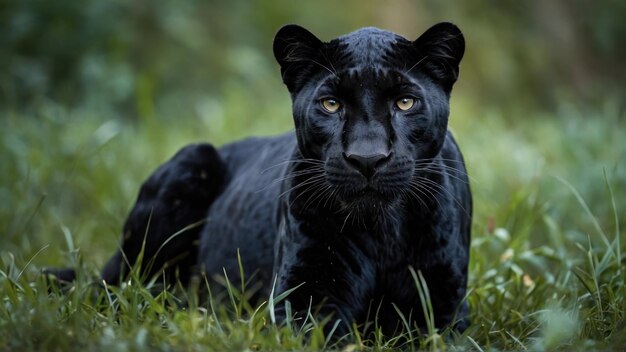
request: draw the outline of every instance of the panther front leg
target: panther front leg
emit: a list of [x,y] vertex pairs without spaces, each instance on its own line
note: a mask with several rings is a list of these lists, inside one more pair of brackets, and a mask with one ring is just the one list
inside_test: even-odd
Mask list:
[[[339,244],[324,238],[315,238],[302,234],[291,236],[283,232],[279,235],[274,273],[276,278],[275,295],[295,288],[286,298],[291,308],[291,312],[296,324],[302,324],[306,319],[309,311],[315,316],[330,319],[324,327],[327,334],[335,327],[334,337],[339,337],[350,333],[354,322],[360,320],[361,316],[367,313],[362,310],[368,306],[368,299],[374,280],[374,266],[354,247]],[[287,318],[284,303],[277,305],[275,314],[279,322]]]

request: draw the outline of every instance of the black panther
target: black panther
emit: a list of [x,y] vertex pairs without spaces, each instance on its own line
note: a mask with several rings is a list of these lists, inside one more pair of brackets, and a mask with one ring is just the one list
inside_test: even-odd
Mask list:
[[[350,325],[374,320],[390,336],[400,328],[399,310],[415,327],[424,328],[426,324],[413,273],[421,272],[429,289],[436,328],[451,326],[461,331],[467,326],[468,307],[465,302],[472,209],[472,199],[462,155],[448,127],[450,93],[456,81],[465,44],[461,31],[451,23],[437,23],[413,42],[391,32],[367,27],[325,43],[301,26],[288,25],[278,30],[272,48],[292,100],[295,131],[277,137],[245,139],[216,149],[206,144],[187,146],[155,172],[143,185],[136,203],[126,222],[121,248],[106,265],[101,278],[114,284],[123,278],[143,247],[145,264],[149,258],[152,264],[141,269],[146,276],[162,273],[168,281],[186,281],[196,270],[212,278],[226,274],[231,281],[240,280],[239,257],[246,275],[260,286],[259,294],[266,296],[273,287],[275,294],[297,287],[287,298],[294,314],[301,317],[312,305],[321,314],[342,320],[344,332]],[[284,319],[284,306],[277,307],[276,314]]]

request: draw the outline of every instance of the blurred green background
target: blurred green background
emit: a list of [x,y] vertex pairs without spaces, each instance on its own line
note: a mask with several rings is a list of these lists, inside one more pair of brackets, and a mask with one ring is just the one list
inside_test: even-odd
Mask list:
[[598,2],[577,0],[535,1],[472,1],[459,3],[446,1],[322,1],[308,2],[286,1],[131,1],[113,0],[60,1],[29,0],[25,1],[4,1],[0,7],[1,82],[0,101],[6,107],[22,110],[27,106],[32,109],[50,99],[65,106],[106,109],[133,118],[210,118],[212,105],[240,89],[256,99],[241,99],[260,109],[259,101],[270,101],[275,90],[280,90],[271,53],[271,40],[278,27],[286,23],[299,23],[323,38],[330,39],[363,26],[376,26],[394,31],[412,40],[436,21],[447,20],[457,23],[466,34],[468,46],[457,95],[477,105],[510,109],[556,108],[564,97],[578,101],[604,99],[607,94],[623,99],[621,90],[626,74],[623,64],[626,4],[619,0]]
[[[604,174],[616,193],[620,220],[625,206],[622,195],[626,189],[624,89],[626,49],[626,2],[622,1],[426,1],[217,1],[29,0],[0,2],[0,110],[1,118],[0,225],[2,250],[28,258],[47,244],[52,244],[35,263],[68,264],[64,236],[71,237],[97,267],[117,245],[120,226],[135,197],[141,180],[185,143],[208,140],[219,145],[249,135],[272,135],[292,128],[290,102],[271,52],[273,35],[282,24],[298,22],[326,41],[363,26],[379,26],[413,39],[435,22],[446,20],[456,23],[465,33],[467,47],[460,79],[452,94],[451,128],[455,131],[467,158],[476,199],[475,234],[488,233],[494,227],[504,227],[515,233],[521,206],[537,207],[566,231],[585,237],[593,224],[581,214],[572,192],[559,178],[566,180],[589,202],[591,210],[607,228],[614,225],[613,209]],[[544,222],[535,218],[543,227],[533,228],[530,240],[545,241]]]

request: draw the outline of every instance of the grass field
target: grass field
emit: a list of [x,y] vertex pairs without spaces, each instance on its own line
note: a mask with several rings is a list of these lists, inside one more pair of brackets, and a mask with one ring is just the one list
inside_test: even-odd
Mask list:
[[[261,111],[247,102],[226,99],[223,107],[213,107],[210,114],[172,118],[130,120],[96,110],[68,110],[49,101],[33,108],[30,113],[3,111],[0,122],[0,350],[86,350],[90,351],[161,350],[297,350],[342,349],[347,351],[388,349],[553,350],[623,349],[626,344],[626,289],[624,285],[626,265],[626,164],[626,114],[620,101],[610,100],[593,108],[564,102],[558,110],[548,113],[517,112],[509,116],[479,108],[462,99],[453,100],[451,124],[468,162],[475,206],[468,300],[470,304],[472,325],[462,336],[446,331],[431,331],[424,337],[412,331],[388,341],[378,335],[358,336],[335,346],[322,335],[321,322],[312,320],[301,329],[271,324],[270,303],[253,308],[242,298],[240,283],[233,283],[229,297],[212,297],[206,305],[194,289],[155,290],[159,281],[142,285],[133,279],[122,287],[99,287],[94,281],[100,267],[116,247],[123,219],[134,201],[140,183],[151,171],[184,144],[207,139],[219,144],[250,134],[276,134],[291,128],[286,94],[266,103]],[[76,283],[63,291],[49,285],[39,271],[46,266],[74,266],[79,269]]]

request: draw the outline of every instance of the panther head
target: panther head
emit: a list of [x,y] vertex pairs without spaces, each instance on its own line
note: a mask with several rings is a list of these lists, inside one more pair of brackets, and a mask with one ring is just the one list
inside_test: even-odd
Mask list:
[[372,201],[389,202],[407,189],[420,164],[431,162],[438,154],[446,138],[449,109],[449,96],[459,71],[459,64],[464,52],[464,38],[459,29],[451,23],[438,23],[413,42],[393,33],[375,28],[364,28],[328,42],[323,42],[307,30],[297,25],[287,25],[278,31],[273,44],[274,55],[281,67],[282,78],[291,95],[298,146],[303,159],[320,161],[325,181],[344,205],[359,204]]

